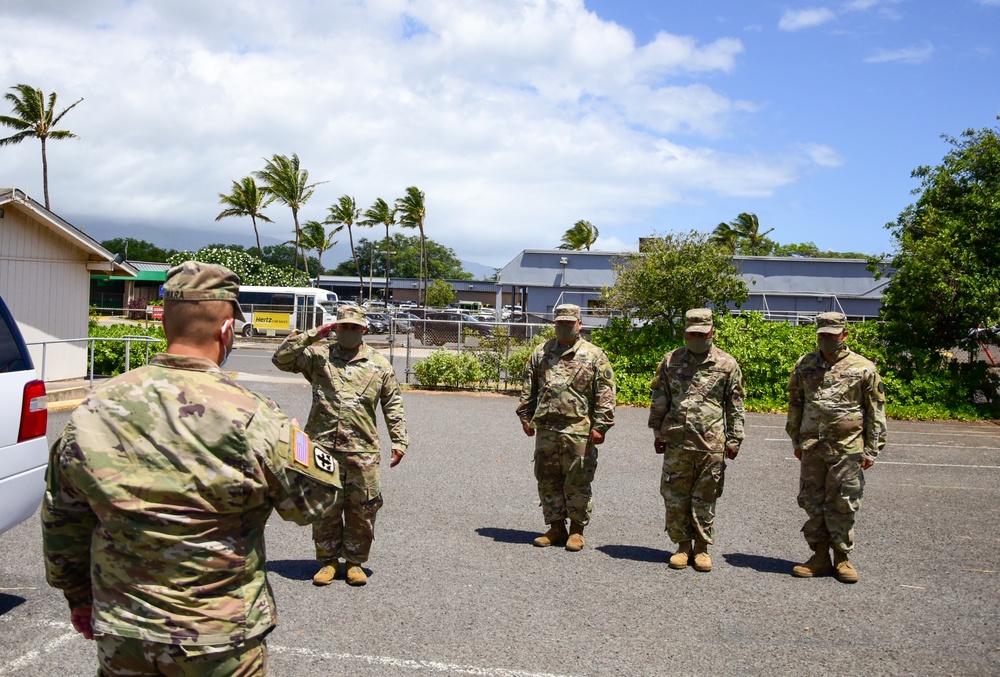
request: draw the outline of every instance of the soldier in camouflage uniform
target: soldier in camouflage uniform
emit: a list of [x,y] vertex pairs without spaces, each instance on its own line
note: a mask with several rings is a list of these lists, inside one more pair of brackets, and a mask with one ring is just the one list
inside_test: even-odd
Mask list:
[[679,547],[669,561],[670,568],[683,569],[688,565],[693,550],[693,568],[706,572],[713,568],[707,545],[713,544],[716,499],[722,494],[726,458],[735,460],[744,437],[744,391],[740,366],[732,356],[713,345],[714,328],[711,310],[705,308],[688,310],[685,316],[684,347],[669,352],[660,363],[652,382],[651,406],[648,424],[654,431],[654,450],[664,455],[660,489],[665,504],[667,533]]
[[[580,337],[581,321],[580,308],[572,303],[555,307],[556,337],[535,348],[525,371],[523,388],[517,412],[526,436],[536,436],[534,470],[545,523],[549,526],[547,532],[533,541],[538,548],[564,544],[567,551],[580,551],[584,546],[583,529],[589,522],[593,506],[591,485],[595,474],[598,458],[597,445],[602,444],[609,428],[613,426],[616,396],[613,371],[604,351]],[[567,517],[570,521],[569,534],[566,529]]]
[[335,460],[319,448],[270,402],[243,388],[219,369],[232,350],[234,317],[243,318],[236,300],[239,278],[223,267],[188,261],[167,272],[163,323],[168,345],[150,364],[118,376],[94,391],[74,412],[52,449],[42,510],[43,549],[48,583],[62,590],[69,604],[72,624],[85,638],[96,638],[101,675],[267,675],[267,657],[263,639],[276,623],[275,606],[265,574],[264,526],[274,507],[283,518],[303,524],[319,518],[333,500],[340,482]]
[[[789,405],[786,430],[792,441],[795,457],[800,460],[800,485],[798,503],[809,515],[801,531],[814,554],[808,561],[793,568],[793,575],[806,578],[835,574],[840,581],[851,584],[858,580],[857,572],[847,557],[854,547],[854,522],[862,501],[865,470],[871,468],[886,442],[885,392],[880,376],[872,362],[846,347],[846,317],[840,312],[827,312],[817,316],[817,350],[800,357],[792,371],[789,383]],[[835,560],[829,560],[832,547]]]
[[[368,560],[373,539],[376,514],[383,504],[379,474],[380,450],[375,407],[381,406],[391,440],[392,457],[389,467],[395,467],[403,458],[408,442],[401,392],[393,369],[387,360],[362,341],[367,328],[367,320],[362,310],[355,306],[341,306],[336,323],[289,336],[274,353],[271,361],[280,370],[302,374],[312,384],[313,402],[305,430],[319,446],[332,454],[339,464],[344,489],[342,497],[313,529],[317,558],[323,564],[313,579],[315,585],[328,585],[339,573],[339,559],[342,555],[346,562],[345,580],[352,585],[364,585],[368,579],[361,565]],[[336,343],[324,340],[336,328]]]

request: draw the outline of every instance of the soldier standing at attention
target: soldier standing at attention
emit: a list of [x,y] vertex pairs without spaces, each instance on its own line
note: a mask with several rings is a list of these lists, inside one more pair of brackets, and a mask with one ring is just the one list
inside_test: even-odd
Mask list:
[[[379,474],[380,450],[375,407],[381,406],[391,440],[391,467],[398,465],[403,458],[408,442],[401,392],[392,365],[362,340],[368,325],[363,311],[358,306],[340,306],[337,322],[304,332],[293,332],[273,354],[272,363],[280,370],[302,374],[312,385],[313,402],[305,430],[318,446],[331,453],[338,462],[344,490],[333,507],[312,529],[317,558],[323,565],[313,578],[314,585],[329,585],[339,573],[339,557],[345,557],[347,584],[358,586],[366,584],[367,577],[361,565],[367,562],[373,540],[376,515],[383,503]],[[336,328],[336,343],[323,340]]]
[[660,363],[652,382],[651,409],[647,425],[654,430],[654,450],[664,456],[660,487],[666,510],[666,532],[679,547],[669,561],[670,568],[681,569],[687,567],[693,551],[693,568],[704,573],[713,569],[707,546],[714,543],[715,505],[723,490],[725,459],[735,459],[744,438],[744,391],[740,366],[733,357],[713,345],[714,329],[711,309],[701,308],[687,311],[685,318],[684,347],[669,352]]
[[78,407],[52,449],[42,510],[43,549],[48,583],[65,592],[74,629],[97,642],[100,676],[113,677],[128,675],[267,675],[265,636],[276,624],[275,607],[265,573],[264,526],[274,507],[283,518],[303,524],[323,514],[340,484],[335,460],[318,448],[275,406],[229,379],[219,368],[232,351],[234,317],[243,319],[237,300],[239,277],[223,267],[190,261],[170,269],[166,277],[163,324],[168,346],[148,364],[119,376],[97,389]]
[[[616,396],[613,372],[604,351],[580,337],[582,324],[580,306],[565,304],[555,307],[555,338],[536,347],[525,370],[524,383],[517,412],[526,436],[536,436],[534,470],[544,519],[549,529],[533,541],[538,548],[564,544],[567,551],[580,551],[584,546],[583,529],[589,522],[593,506],[591,485],[595,474],[598,458],[597,445],[603,444],[608,428],[613,427]],[[566,528],[567,517],[570,521],[569,534]]]
[[[864,484],[863,470],[871,468],[886,442],[885,392],[878,371],[872,362],[846,347],[846,316],[838,312],[827,312],[817,316],[817,350],[802,356],[793,369],[788,386],[789,402],[786,430],[792,441],[795,457],[800,460],[800,487],[797,504],[809,515],[801,531],[814,554],[808,561],[793,568],[793,576],[809,578],[833,574],[843,583],[855,583],[859,578],[848,556],[854,547],[855,514],[861,507]],[[834,558],[832,564],[829,556],[832,547]]]

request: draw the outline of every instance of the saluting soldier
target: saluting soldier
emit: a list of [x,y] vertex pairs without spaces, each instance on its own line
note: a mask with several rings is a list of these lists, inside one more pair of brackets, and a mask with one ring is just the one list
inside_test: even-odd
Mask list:
[[872,362],[847,347],[846,317],[842,312],[827,312],[817,316],[817,350],[801,356],[792,371],[788,387],[789,401],[786,430],[792,441],[795,456],[800,462],[800,487],[797,504],[809,515],[801,531],[814,554],[808,561],[793,568],[793,576],[808,578],[833,574],[843,583],[856,583],[859,575],[848,557],[854,548],[854,523],[862,502],[865,470],[870,469],[886,442],[885,392],[879,373]]
[[660,490],[665,505],[667,534],[679,546],[669,561],[670,568],[685,569],[693,557],[693,569],[707,573],[713,567],[707,547],[714,543],[716,503],[723,490],[725,459],[735,459],[744,438],[744,391],[740,366],[734,358],[714,345],[714,326],[711,309],[705,308],[688,310],[685,316],[684,346],[668,353],[661,362],[652,381],[651,407],[648,424],[654,431],[654,451],[663,456]]
[[145,366],[120,375],[97,389],[76,410],[52,448],[42,512],[43,547],[47,581],[64,592],[74,628],[89,639],[96,639],[101,676],[173,674],[196,675],[267,675],[265,637],[276,623],[275,606],[265,572],[264,526],[272,510],[300,524],[317,519],[335,499],[340,484],[336,461],[311,441],[271,402],[243,388],[219,369],[233,349],[235,318],[243,319],[237,300],[239,277],[222,267],[191,261],[168,270],[163,321],[168,349]]
[[[597,445],[603,444],[608,430],[613,426],[616,397],[613,371],[604,351],[579,336],[582,325],[580,306],[563,303],[555,308],[555,338],[536,347],[525,370],[523,387],[517,411],[524,432],[528,437],[535,436],[534,469],[544,520],[549,529],[532,543],[539,548],[563,544],[568,551],[580,551],[585,545],[583,530],[590,520],[593,507],[592,486],[598,459]],[[566,526],[567,518],[570,522],[569,533]]]
[[[272,357],[273,364],[280,370],[302,374],[312,385],[313,402],[305,430],[321,448],[332,454],[339,464],[344,491],[330,510],[313,528],[316,555],[322,566],[313,578],[314,585],[329,585],[339,574],[339,559],[343,556],[346,566],[345,577],[348,585],[366,585],[367,575],[361,566],[368,560],[373,540],[376,515],[383,504],[380,486],[380,445],[376,419],[377,407],[381,406],[391,441],[391,467],[397,466],[403,458],[409,443],[400,388],[391,364],[363,341],[368,325],[364,312],[358,306],[340,306],[336,323],[303,332],[294,332],[281,344]],[[335,328],[336,341],[325,340]]]

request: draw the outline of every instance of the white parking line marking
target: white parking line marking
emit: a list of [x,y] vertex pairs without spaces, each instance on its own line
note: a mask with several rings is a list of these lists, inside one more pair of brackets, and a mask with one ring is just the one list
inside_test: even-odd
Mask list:
[[[941,432],[912,431],[893,429],[890,421],[889,429],[891,434],[900,435],[926,435],[941,436],[945,435],[952,436],[962,436],[981,437],[1000,438],[1000,428],[996,431],[966,432],[947,431]],[[783,425],[768,426],[764,425],[755,425],[747,424],[744,428],[767,429],[785,430]]]
[[[74,639],[79,634],[75,631],[71,631],[60,636],[46,643],[40,650],[32,650],[0,667],[0,674],[9,674],[20,670],[36,662],[43,654],[51,652],[55,650],[60,646]],[[68,624],[59,624],[62,625],[70,625]]]
[[[1000,447],[974,446],[949,445],[921,444],[899,443],[891,446],[911,448],[924,448],[974,450],[996,451],[1000,451]],[[789,438],[765,438],[764,442],[790,442]]]
[[[953,468],[986,469],[996,469],[1000,470],[1000,466],[982,465],[945,464],[931,463],[901,462],[883,461],[876,460],[876,466],[890,465],[911,466],[946,467]],[[799,460],[792,457],[785,457],[785,460]]]
[[547,673],[539,673],[499,668],[480,667],[419,660],[401,659],[383,656],[374,656],[316,651],[304,648],[277,646],[268,645],[268,652],[276,654],[288,654],[325,660],[354,661],[365,663],[374,666],[378,665],[415,670],[427,670],[435,672],[475,675],[483,677],[569,677]]

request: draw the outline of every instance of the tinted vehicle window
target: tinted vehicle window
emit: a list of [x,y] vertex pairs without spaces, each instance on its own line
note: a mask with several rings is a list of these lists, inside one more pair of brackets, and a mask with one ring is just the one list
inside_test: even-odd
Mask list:
[[26,370],[31,368],[31,364],[28,358],[19,334],[13,326],[13,320],[0,299],[0,373]]

